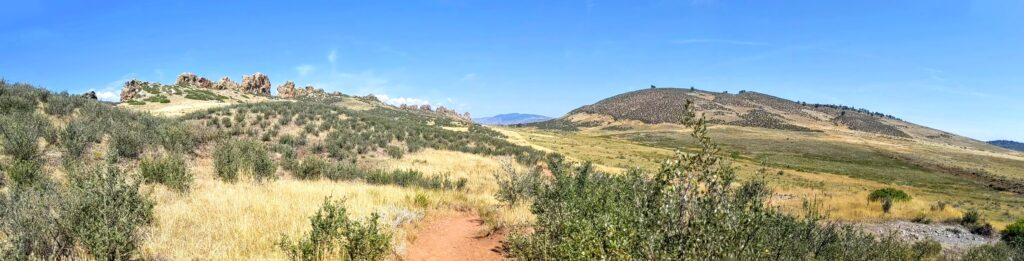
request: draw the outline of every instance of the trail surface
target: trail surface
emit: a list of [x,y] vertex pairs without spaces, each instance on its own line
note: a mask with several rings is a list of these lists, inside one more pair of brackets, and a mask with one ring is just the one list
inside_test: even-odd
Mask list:
[[465,260],[502,260],[503,258],[500,253],[501,241],[505,235],[496,234],[486,237],[479,237],[479,233],[483,228],[483,223],[477,215],[468,213],[456,213],[451,215],[439,216],[429,219],[419,232],[407,252],[407,260],[414,261],[445,261],[452,260],[456,261]]

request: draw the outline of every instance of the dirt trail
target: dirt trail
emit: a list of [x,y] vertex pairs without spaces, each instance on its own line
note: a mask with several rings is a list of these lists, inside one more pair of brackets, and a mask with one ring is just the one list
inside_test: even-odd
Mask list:
[[503,258],[500,253],[501,242],[504,238],[504,235],[497,234],[482,238],[477,235],[483,228],[483,221],[474,213],[455,213],[450,215],[438,216],[431,218],[422,226],[407,252],[407,260],[414,261],[427,260],[431,261],[466,260],[502,260]]

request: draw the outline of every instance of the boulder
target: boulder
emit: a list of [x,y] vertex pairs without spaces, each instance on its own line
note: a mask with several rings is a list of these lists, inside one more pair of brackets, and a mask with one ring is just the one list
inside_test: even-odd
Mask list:
[[141,98],[143,89],[144,81],[133,79],[126,82],[125,83],[122,89],[120,97],[120,102],[126,102],[130,100]]
[[270,96],[270,92],[271,84],[268,76],[264,74],[258,72],[252,75],[247,75],[243,76],[242,82],[239,88],[239,91],[260,95]]
[[327,96],[325,91],[322,89],[316,88],[313,86],[307,86],[302,90],[301,90],[299,94],[300,96],[311,97],[322,98]]
[[191,73],[183,73],[178,76],[175,84],[179,86],[189,86],[208,89],[213,89],[213,83],[209,80],[204,77],[201,77]]
[[285,98],[294,98],[298,96],[298,92],[295,87],[295,85],[292,81],[288,81],[281,85],[277,88],[278,96]]
[[217,83],[213,86],[214,89],[219,90],[237,90],[239,89],[239,85],[228,77],[225,76]]
[[98,99],[96,95],[95,91],[90,91],[83,94],[82,97],[94,100],[96,100]]

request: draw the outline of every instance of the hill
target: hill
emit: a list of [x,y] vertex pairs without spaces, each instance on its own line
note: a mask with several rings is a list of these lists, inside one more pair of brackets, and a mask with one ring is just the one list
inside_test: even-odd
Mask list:
[[488,125],[510,125],[531,123],[545,121],[553,118],[545,116],[532,114],[508,113],[510,114],[501,114],[489,117],[474,118],[473,121],[477,123]]
[[737,94],[722,92],[711,92],[697,89],[667,88],[650,88],[619,94],[573,110],[561,118],[532,124],[539,127],[570,130],[580,127],[594,127],[635,123],[646,124],[678,123],[682,116],[680,110],[688,100],[693,102],[698,112],[703,113],[711,124],[763,128],[804,132],[842,132],[854,135],[860,134],[877,135],[895,139],[921,140],[984,150],[1003,150],[983,142],[904,121],[891,115],[845,105],[819,104],[793,101],[766,94],[750,91],[741,91]]
[[1024,152],[1024,143],[1014,141],[1004,140],[997,140],[993,141],[989,141],[988,143],[993,145],[1012,150],[1020,151]]

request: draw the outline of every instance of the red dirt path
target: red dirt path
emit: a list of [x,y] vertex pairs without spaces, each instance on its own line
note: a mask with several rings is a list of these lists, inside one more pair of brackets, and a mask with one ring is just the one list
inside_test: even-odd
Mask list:
[[407,251],[407,260],[416,261],[424,260],[428,261],[493,260],[503,260],[500,249],[504,235],[496,234],[486,237],[477,236],[483,228],[483,223],[477,215],[468,213],[456,213],[456,214],[429,219],[421,229]]

